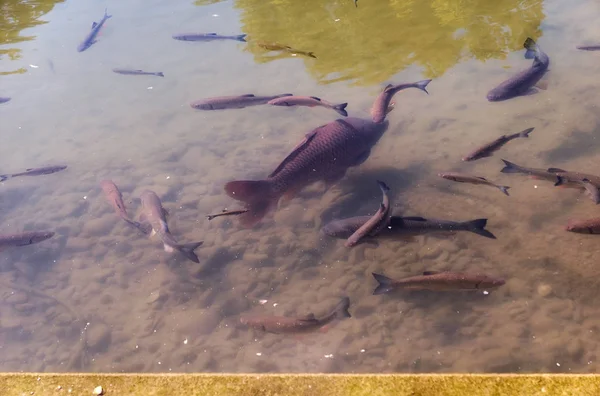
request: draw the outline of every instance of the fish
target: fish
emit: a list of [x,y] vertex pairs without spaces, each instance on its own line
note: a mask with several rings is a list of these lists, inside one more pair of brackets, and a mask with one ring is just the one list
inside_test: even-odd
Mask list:
[[0,104],[5,103],[10,101],[12,99],[9,97],[0,97]]
[[583,45],[575,47],[580,50],[591,51],[596,51],[600,50],[600,45]]
[[[585,179],[575,181],[575,183],[582,185],[594,203],[596,204],[600,203],[600,192],[599,188],[588,180],[589,179],[583,178]],[[559,181],[556,183],[559,185],[563,182],[563,178],[559,175]]]
[[269,51],[282,51],[287,52],[291,54],[295,54],[307,56],[313,58],[317,58],[313,52],[304,51],[295,49],[289,46],[284,45],[276,43],[259,42],[256,44],[260,47]]
[[367,160],[373,147],[383,135],[388,126],[388,122],[377,124],[369,120],[352,117],[340,119],[318,127],[305,135],[305,137],[265,180],[236,180],[228,182],[224,187],[225,192],[232,198],[244,202],[249,211],[240,216],[241,225],[250,226],[256,224],[266,215],[269,210],[275,207],[280,198],[290,199],[307,186],[318,181],[325,181],[325,190],[345,176],[348,168],[358,166]]
[[112,71],[119,74],[128,75],[150,75],[164,77],[164,76],[163,72],[146,72],[142,70],[138,69],[128,69],[114,68]]
[[200,110],[211,110],[234,109],[238,109],[253,106],[266,104],[270,101],[278,98],[294,96],[290,93],[283,94],[270,96],[256,96],[253,94],[248,94],[232,96],[213,97],[196,101],[190,103],[190,107]]
[[[382,229],[379,233],[371,235],[373,237],[396,237],[420,235],[428,233],[443,232],[447,232],[468,231],[487,238],[496,239],[495,235],[485,229],[487,223],[487,219],[478,219],[467,221],[459,222],[447,220],[431,219],[415,216],[406,217],[396,216],[391,216],[387,226]],[[371,218],[370,216],[358,216],[344,219],[331,221],[321,229],[322,233],[331,237],[340,238],[347,238],[355,232]]]
[[248,212],[247,208],[242,210],[229,210],[231,211],[224,210],[220,213],[215,214],[207,215],[207,218],[209,221],[217,217],[225,216],[238,215]]
[[268,316],[242,315],[240,318],[241,323],[251,328],[269,333],[280,334],[290,334],[307,333],[315,331],[321,328],[335,320],[341,320],[352,317],[348,310],[350,305],[350,301],[348,297],[343,297],[332,311],[332,312],[319,319],[312,313],[302,317]]
[[502,159],[505,165],[501,170],[502,173],[522,173],[542,179],[551,181],[555,183],[555,186],[563,185],[569,187],[585,188],[585,186],[581,183],[584,179],[595,186],[600,188],[600,176],[593,175],[579,172],[575,172],[553,167],[547,169],[533,168],[529,168],[515,164],[506,160]]
[[596,218],[585,220],[575,221],[571,220],[566,227],[565,226],[566,231],[583,234],[600,234],[600,217]]
[[511,187],[505,186],[497,185],[483,177],[471,175],[452,172],[447,172],[437,175],[445,179],[457,182],[467,183],[474,184],[479,184],[492,186],[497,188],[501,191],[506,195],[509,196],[508,189]]
[[139,222],[131,220],[130,216],[128,214],[124,203],[122,198],[122,194],[117,187],[113,181],[109,180],[102,180],[100,185],[103,190],[106,197],[109,202],[113,207],[117,215],[127,223],[131,225],[146,234],[149,234],[149,229],[140,224]]
[[107,9],[105,9],[105,13],[102,19],[97,23],[93,22],[91,30],[87,37],[84,40],[77,48],[78,52],[82,52],[92,46],[96,42],[96,38],[100,30],[104,24],[108,19],[113,16],[107,14]]
[[509,135],[503,135],[491,142],[482,146],[466,156],[461,159],[464,161],[471,161],[492,156],[492,154],[503,146],[510,141],[517,138],[528,138],[530,133],[535,129],[533,128],[529,128],[520,132]]
[[164,251],[171,252],[174,250],[178,250],[187,258],[195,263],[199,263],[199,259],[194,252],[195,249],[202,245],[203,241],[185,244],[179,244],[174,238],[170,232],[166,220],[167,211],[162,206],[160,199],[153,191],[146,190],[141,194],[142,208],[142,213],[140,217],[140,222],[144,223],[148,222],[152,228],[151,235],[158,234],[164,246]]
[[0,251],[8,247],[14,247],[25,246],[35,244],[41,242],[50,238],[54,236],[56,232],[48,231],[32,231],[16,234],[4,235],[0,235]]
[[385,227],[388,225],[391,215],[391,202],[388,193],[390,189],[383,181],[377,181],[383,195],[382,202],[378,211],[358,228],[347,240],[345,244],[346,247],[352,247],[359,243],[365,236],[376,235]]
[[407,83],[395,85],[388,84],[375,100],[373,104],[370,112],[373,122],[380,123],[384,121],[387,115],[393,107],[390,103],[394,95],[400,91],[409,88],[415,88],[419,89],[429,95],[426,86],[433,80],[429,79],[428,80],[424,80],[413,83]]
[[232,35],[228,36],[224,35],[220,35],[216,33],[188,33],[184,34],[173,35],[172,38],[177,40],[184,41],[203,41],[226,40],[234,40],[242,42],[246,42],[246,34]]
[[534,60],[530,68],[524,70],[511,77],[499,85],[488,92],[487,96],[487,100],[491,102],[502,101],[526,94],[535,86],[541,89],[545,89],[541,84],[537,85],[548,70],[550,62],[549,58],[536,43],[533,39],[527,38],[524,44],[526,50],[525,58],[529,59],[533,58]]
[[306,97],[308,96],[287,96],[285,97],[277,98],[272,100],[267,103],[274,106],[295,106],[297,105],[302,106],[313,107],[320,106],[326,108],[331,109],[335,111],[342,116],[346,117],[349,115],[345,109],[349,103],[343,103],[335,105],[331,103],[314,96]]
[[59,165],[57,166],[52,166],[36,168],[29,168],[24,172],[12,174],[8,174],[0,175],[0,182],[3,182],[9,178],[12,178],[22,176],[34,176],[45,175],[55,173],[63,170],[68,167],[65,165]]
[[429,271],[425,271],[420,275],[395,280],[381,274],[373,273],[372,274],[379,284],[373,292],[374,296],[387,293],[400,289],[415,290],[446,291],[478,290],[495,288],[505,284],[505,280],[476,273],[466,273]]

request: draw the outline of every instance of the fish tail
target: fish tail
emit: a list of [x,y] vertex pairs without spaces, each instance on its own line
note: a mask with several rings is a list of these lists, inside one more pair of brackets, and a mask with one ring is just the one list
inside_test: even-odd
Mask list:
[[0,175],[0,182],[4,182],[6,180],[11,176],[9,175]]
[[348,115],[347,111],[344,109],[347,107],[348,103],[343,103],[333,106],[333,109],[341,115],[345,117],[349,116]]
[[203,243],[203,241],[198,241],[200,242],[196,242],[179,245],[175,246],[185,257],[192,261],[196,263],[199,263],[199,259],[195,253],[194,254],[194,250],[201,246]]
[[316,55],[312,52],[308,52],[307,55],[310,57],[317,59]]
[[392,279],[380,274],[375,273],[371,273],[375,279],[379,283],[375,290],[374,289],[373,295],[385,294],[393,290],[394,288],[392,283],[393,281]]
[[524,130],[519,133],[519,137],[524,138],[528,138],[530,133],[535,129],[533,127]]
[[534,59],[537,54],[538,50],[538,46],[534,40],[529,37],[525,40],[525,41],[523,45],[526,50],[525,57],[527,59]]
[[105,13],[104,17],[107,19],[112,17],[112,15],[109,15],[107,12],[107,8],[105,8]]
[[509,186],[497,186],[505,195],[510,196],[508,192]]
[[162,77],[164,77],[164,73],[162,72],[157,72],[156,75]]
[[243,42],[247,42],[246,41],[245,37],[246,39],[247,34],[236,35],[236,40]]
[[382,192],[386,192],[390,191],[390,189],[385,182],[378,180],[377,181],[377,182],[379,186],[382,191]]
[[487,219],[477,219],[463,223],[466,227],[467,230],[484,237],[492,239],[496,239],[495,235],[485,229],[487,223]]
[[352,318],[350,317],[352,317],[348,310],[348,309],[350,305],[350,301],[349,297],[345,296],[341,300],[337,305],[335,308],[335,315],[336,319]]
[[261,180],[255,181],[247,180],[229,181],[225,186],[226,193],[233,198],[245,202],[249,212],[243,213],[240,217],[241,223],[246,226],[252,226],[259,222],[277,202],[281,196],[273,192],[270,180]]
[[429,94],[429,93],[426,88],[428,84],[433,80],[429,79],[427,80],[423,80],[415,83],[415,87],[421,90],[427,94]]
[[521,170],[519,166],[506,160],[502,159],[503,163],[504,161],[505,166],[506,167],[502,168],[501,173],[521,173]]

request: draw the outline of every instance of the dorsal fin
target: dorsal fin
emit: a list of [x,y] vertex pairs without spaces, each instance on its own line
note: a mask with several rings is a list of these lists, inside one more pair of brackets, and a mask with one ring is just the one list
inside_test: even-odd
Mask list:
[[438,274],[441,272],[439,271],[432,271],[428,270],[430,271],[424,271],[423,274],[425,276],[429,276],[433,275]]
[[393,85],[391,84],[387,84],[383,90],[383,92],[385,92],[389,90],[389,89],[393,87]]
[[548,168],[547,171],[552,173],[559,172],[568,172],[564,170],[559,168]]
[[319,97],[312,96],[309,97],[318,101],[322,101],[321,100]]
[[318,132],[320,128],[317,128],[306,135],[304,140],[299,143],[292,151],[278,166],[269,176],[269,178],[276,176],[280,171],[300,153],[314,138]]
[[92,24],[91,30],[92,29],[93,29],[98,25],[97,22],[94,21]]
[[27,168],[26,171],[30,171],[34,170],[34,168]]

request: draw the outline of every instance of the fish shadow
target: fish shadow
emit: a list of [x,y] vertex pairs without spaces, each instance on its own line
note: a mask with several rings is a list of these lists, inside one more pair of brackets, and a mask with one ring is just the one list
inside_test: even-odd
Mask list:
[[[9,188],[5,188],[2,192],[2,197],[0,201],[0,213],[6,215],[12,211],[19,206],[30,204],[28,201],[30,197],[36,197],[40,196],[34,192],[39,188],[36,186],[12,186]],[[9,180],[5,183],[9,183],[12,181]]]
[[596,138],[600,130],[600,123],[597,123],[593,131],[589,132],[584,132],[580,130],[575,130],[564,139],[559,146],[555,148],[542,153],[539,155],[549,163],[561,162],[573,159],[596,154],[598,142]]

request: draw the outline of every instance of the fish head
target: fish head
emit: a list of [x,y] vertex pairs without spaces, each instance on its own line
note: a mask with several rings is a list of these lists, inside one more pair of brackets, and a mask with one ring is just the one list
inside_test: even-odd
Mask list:
[[201,110],[212,110],[213,108],[214,107],[210,104],[203,101],[197,101],[190,103],[190,105],[193,108]]
[[29,240],[29,244],[32,244],[44,241],[54,236],[56,232],[49,231],[47,232],[37,232],[33,234],[32,235]]

